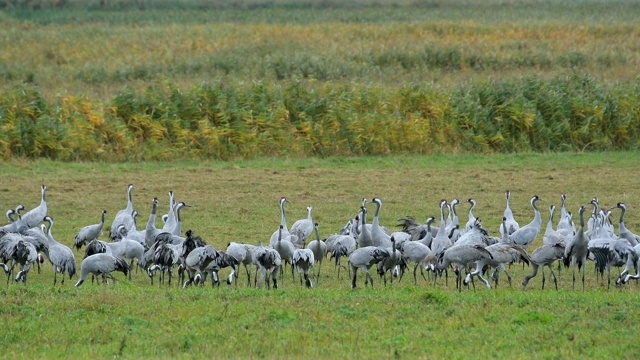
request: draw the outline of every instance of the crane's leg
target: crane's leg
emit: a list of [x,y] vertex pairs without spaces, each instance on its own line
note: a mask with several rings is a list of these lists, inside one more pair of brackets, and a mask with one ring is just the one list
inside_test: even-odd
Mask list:
[[545,277],[544,267],[543,265],[541,269],[542,275],[542,290],[544,290],[545,280],[546,280]]
[[526,288],[527,284],[528,284],[529,280],[537,275],[538,267],[538,265],[534,263],[532,263],[533,273],[524,277],[522,284],[523,285],[523,289]]
[[351,289],[356,288],[357,271],[357,267],[356,267],[352,265],[351,266],[353,269],[352,287],[353,288]]
[[321,271],[322,261],[323,260],[319,261],[318,272],[316,276],[316,282],[318,286],[319,283],[320,273]]
[[278,288],[277,279],[277,269],[278,267],[272,271],[272,276],[274,290]]
[[370,282],[371,287],[373,290],[374,284],[373,279],[370,274],[367,268],[366,275],[368,278]]
[[575,274],[576,262],[573,258],[572,262],[573,264],[573,268],[572,285],[572,290],[575,290]]
[[556,290],[558,290],[557,283],[557,279],[555,273],[554,274],[552,265],[549,265],[550,271],[551,276],[553,277],[554,283]]

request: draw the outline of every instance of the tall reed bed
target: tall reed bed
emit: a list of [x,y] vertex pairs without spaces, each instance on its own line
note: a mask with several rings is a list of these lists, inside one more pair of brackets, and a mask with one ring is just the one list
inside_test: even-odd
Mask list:
[[637,84],[607,85],[588,75],[576,74],[570,76],[546,79],[531,76],[518,79],[461,84],[456,89],[443,89],[433,85],[389,87],[375,85],[322,83],[299,79],[284,84],[277,82],[240,82],[220,81],[200,84],[184,89],[169,81],[159,81],[141,91],[123,89],[104,104],[81,96],[62,96],[53,101],[47,101],[36,87],[26,85],[0,94],[0,150],[4,158],[16,157],[109,161],[190,158],[227,159],[285,155],[289,156],[380,155],[394,153],[429,154],[443,152],[498,152],[638,149],[640,135],[640,90]]

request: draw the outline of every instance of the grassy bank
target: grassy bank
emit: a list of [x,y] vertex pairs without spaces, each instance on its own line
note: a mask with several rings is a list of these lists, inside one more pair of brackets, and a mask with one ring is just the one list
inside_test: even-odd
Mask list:
[[[545,291],[540,290],[540,274],[523,291],[519,282],[532,270],[516,264],[509,269],[514,281],[510,288],[503,275],[498,288],[456,291],[453,282],[426,283],[420,277],[417,287],[410,276],[385,288],[377,277],[374,288],[365,288],[360,276],[357,290],[350,290],[350,281],[343,271],[341,280],[328,260],[323,266],[320,282],[313,290],[303,289],[287,275],[278,290],[246,288],[244,276],[240,277],[238,289],[223,287],[219,289],[151,285],[142,272],[134,273],[132,282],[117,273],[118,282],[110,287],[86,284],[75,290],[75,278],[53,288],[51,266],[46,263],[41,274],[32,270],[27,286],[11,284],[0,289],[3,357],[12,358],[40,356],[88,358],[125,357],[196,358],[205,356],[219,358],[416,358],[467,357],[471,348],[478,356],[506,358],[603,357],[631,358],[638,348],[628,338],[628,329],[634,327],[633,306],[638,290],[637,284],[607,289],[606,280],[595,276],[591,262],[587,267],[587,292],[572,291],[570,270],[561,270],[557,293],[549,280]],[[266,242],[279,223],[277,199],[287,195],[287,223],[306,217],[305,207],[311,204],[323,238],[338,230],[357,211],[361,197],[380,197],[384,202],[380,215],[381,225],[393,228],[398,218],[411,214],[421,221],[437,213],[439,199],[475,198],[479,204],[474,213],[490,229],[496,231],[504,208],[504,190],[511,189],[513,214],[524,225],[534,216],[528,200],[536,193],[545,201],[539,203],[546,222],[548,205],[559,204],[559,193],[566,192],[570,211],[597,195],[604,208],[623,200],[629,208],[625,221],[627,227],[638,233],[640,200],[632,189],[639,172],[636,152],[464,156],[460,155],[305,159],[261,159],[233,162],[150,162],[122,164],[13,161],[0,163],[0,174],[5,180],[0,187],[0,206],[7,208],[22,202],[29,210],[39,202],[39,186],[46,183],[49,212],[56,220],[53,236],[70,246],[79,227],[98,222],[101,209],[108,209],[108,224],[117,210],[126,207],[126,184],[133,183],[134,208],[147,218],[153,196],[160,197],[159,213],[166,212],[169,189],[175,191],[178,200],[194,205],[183,212],[185,229],[192,229],[217,248],[225,248],[227,241]],[[466,221],[466,206],[460,206],[461,221]],[[530,249],[542,243],[539,237]]]

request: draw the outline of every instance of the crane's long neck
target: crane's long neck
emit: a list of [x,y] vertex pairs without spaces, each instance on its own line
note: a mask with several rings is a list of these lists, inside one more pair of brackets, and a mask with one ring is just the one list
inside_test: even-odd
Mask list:
[[44,185],[42,185],[41,192],[42,196],[41,198],[41,202],[42,204],[46,204],[46,186]]
[[565,218],[567,213],[566,210],[566,196],[563,194],[561,197],[561,212],[560,217],[561,215],[561,220]]
[[310,205],[308,208],[308,215],[307,219],[310,221],[312,221],[312,208]]
[[316,239],[318,242],[322,240],[320,240],[319,232],[317,224],[315,224],[314,229],[316,237]]
[[127,198],[128,199],[127,202],[126,213],[130,215],[133,210],[132,193],[133,186],[129,184]]
[[440,223],[437,236],[444,236],[445,234],[445,230],[446,224],[444,214],[444,208],[446,205],[447,204],[443,201],[442,200],[440,207]]
[[554,211],[555,209],[552,205],[549,209],[550,213],[549,218],[547,225],[547,232],[553,231],[553,221]]
[[101,221],[101,225],[104,225],[105,221],[105,219],[106,211],[103,211],[102,214]]
[[624,217],[626,209],[624,206],[620,206],[621,212],[619,220],[619,224],[622,226],[624,226]]
[[468,217],[471,219],[475,219],[475,218],[472,213],[474,208],[476,205],[475,201],[473,201],[472,200],[471,205],[468,211]]
[[289,232],[288,231],[288,230],[286,222],[285,210],[284,205],[284,201],[282,201],[280,202],[281,212],[281,222],[282,230]]
[[15,222],[15,219],[11,216],[16,213],[15,212],[13,209],[9,209],[8,211],[7,209],[6,215],[9,220],[11,223]]
[[380,201],[376,201],[376,210],[374,214],[374,218],[372,224],[374,226],[379,226],[379,212],[381,207],[381,203]]
[[147,225],[147,229],[155,227],[156,214],[157,208],[157,202],[155,198],[152,204],[152,208]]

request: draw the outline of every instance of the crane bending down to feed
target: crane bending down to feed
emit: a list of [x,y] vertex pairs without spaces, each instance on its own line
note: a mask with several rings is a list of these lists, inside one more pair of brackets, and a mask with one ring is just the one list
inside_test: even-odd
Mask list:
[[111,278],[115,283],[116,279],[110,272],[119,271],[123,272],[126,276],[129,270],[127,263],[122,259],[107,253],[98,253],[90,256],[84,259],[81,264],[81,273],[79,281],[78,281],[75,286],[80,287],[90,273],[96,276],[101,275],[105,284],[106,282],[106,277]]

